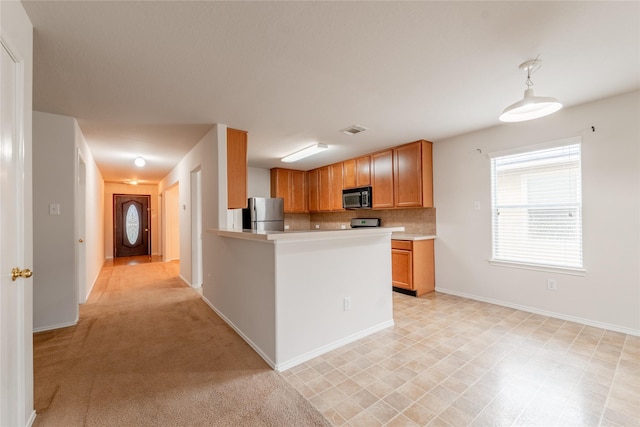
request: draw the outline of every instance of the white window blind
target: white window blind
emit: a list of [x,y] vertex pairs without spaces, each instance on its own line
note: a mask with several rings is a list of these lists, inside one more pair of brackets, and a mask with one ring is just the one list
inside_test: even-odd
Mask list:
[[507,155],[491,158],[493,260],[553,267],[582,269],[583,265],[582,254],[582,205],[581,182],[581,143]]

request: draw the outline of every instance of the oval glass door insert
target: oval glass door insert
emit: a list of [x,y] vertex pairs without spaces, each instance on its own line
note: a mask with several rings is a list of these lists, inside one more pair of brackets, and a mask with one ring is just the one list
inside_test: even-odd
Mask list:
[[137,242],[139,236],[140,230],[140,219],[138,211],[135,206],[136,205],[131,204],[127,210],[126,219],[126,230],[127,238],[130,244],[133,245]]

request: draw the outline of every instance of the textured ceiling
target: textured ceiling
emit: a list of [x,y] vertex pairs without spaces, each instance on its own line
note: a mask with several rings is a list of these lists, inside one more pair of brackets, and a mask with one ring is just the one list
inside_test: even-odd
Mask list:
[[[114,182],[134,177],[157,183],[198,141],[215,122],[249,131],[249,165],[257,167],[292,167],[304,170],[421,138],[434,141],[497,124],[501,109],[523,97],[525,76],[517,65],[539,55],[544,65],[533,76],[536,95],[557,97],[566,107],[640,88],[640,2],[362,2],[208,2],[22,1],[34,25],[34,110],[76,117],[105,179]],[[311,159],[285,166],[278,158],[315,142],[327,143],[331,149]],[[353,137],[337,131],[356,123],[369,129]],[[148,168],[134,171],[131,160],[140,154],[148,160]]]

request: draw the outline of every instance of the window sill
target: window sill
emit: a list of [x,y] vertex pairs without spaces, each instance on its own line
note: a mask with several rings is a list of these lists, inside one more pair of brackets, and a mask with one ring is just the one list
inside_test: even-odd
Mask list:
[[496,266],[529,270],[562,274],[578,276],[584,276],[588,273],[586,270],[577,268],[557,267],[533,264],[496,260],[491,260],[487,261],[492,265]]

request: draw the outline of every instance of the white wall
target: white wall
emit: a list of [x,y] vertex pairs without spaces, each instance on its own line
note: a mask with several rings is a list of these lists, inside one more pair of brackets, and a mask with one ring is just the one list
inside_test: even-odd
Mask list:
[[[640,92],[634,92],[562,110],[554,115],[529,122],[506,124],[434,143],[434,194],[437,210],[436,279],[437,290],[496,303],[637,335],[640,329]],[[490,164],[486,154],[490,152],[573,137],[582,136],[583,210],[583,244],[585,276],[575,276],[494,266],[487,262],[491,255]],[[547,278],[557,279],[558,289],[555,293],[546,289]],[[472,209],[475,201],[482,203],[479,211]]]
[[249,167],[248,170],[248,176],[247,191],[248,197],[270,197],[270,170],[268,169]]
[[84,242],[86,253],[86,279],[79,289],[79,302],[85,303],[97,279],[105,261],[104,242],[105,235],[103,231],[104,217],[104,180],[97,166],[84,137],[77,123],[75,123],[76,147],[81,154],[86,164],[85,227],[85,235]]
[[[227,228],[228,224],[226,180],[226,125],[215,125],[159,184],[158,189],[159,193],[164,195],[168,189],[179,182],[179,205],[187,208],[179,209],[180,247],[180,275],[187,283],[191,284],[191,206],[190,197],[191,193],[190,172],[200,167],[202,175],[202,226],[203,230],[210,228]],[[209,255],[203,246],[203,257],[205,270],[207,265],[206,260]],[[202,280],[206,282],[207,272],[203,271],[206,277]]]
[[[78,291],[75,272],[76,235],[75,222],[75,184],[76,154],[75,142],[76,138],[75,119],[46,113],[33,112],[33,189],[34,201],[33,205],[34,225],[34,330],[43,330],[72,325],[78,321]],[[50,204],[58,204],[60,208],[60,215],[49,215]]]
[[[77,322],[79,313],[78,302],[86,301],[104,263],[104,235],[102,231],[104,190],[103,180],[75,118],[33,111],[33,186],[34,202],[33,206],[34,226],[34,299],[33,330],[39,331],[72,325]],[[78,153],[82,153],[86,166],[86,187],[85,202],[86,232],[84,240],[86,254],[85,275],[84,283],[79,284],[76,276],[77,250],[76,219],[77,206],[76,183],[78,176]],[[60,205],[60,215],[49,215],[49,207],[52,203]]]

